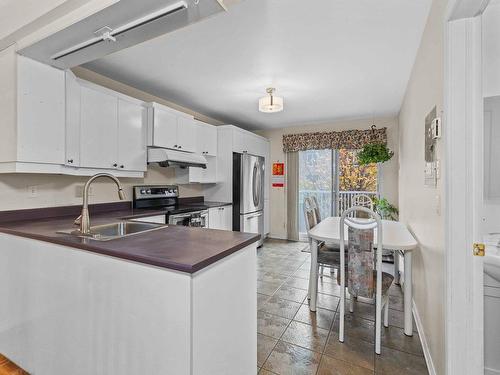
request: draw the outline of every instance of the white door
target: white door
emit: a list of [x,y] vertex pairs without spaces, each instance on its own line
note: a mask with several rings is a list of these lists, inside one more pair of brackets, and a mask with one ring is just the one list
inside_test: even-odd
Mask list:
[[[498,354],[498,344],[494,348],[493,359],[489,353],[491,349],[487,336],[500,337],[500,332],[495,332],[495,326],[488,322],[485,306],[488,302],[486,297],[484,265],[491,247],[486,249],[486,257],[481,256],[474,245],[483,243],[488,232],[500,232],[500,202],[494,198],[498,160],[491,163],[499,145],[490,142],[498,127],[494,118],[494,98],[500,95],[499,63],[500,59],[500,31],[498,27],[500,20],[499,0],[494,0],[484,9],[487,2],[480,0],[469,0],[466,7],[462,7],[463,2],[451,1],[447,16],[445,43],[445,118],[443,133],[446,155],[444,176],[445,180],[446,282],[446,374],[499,374],[500,369],[487,368],[500,365],[494,362]],[[500,311],[496,311],[495,323],[499,321]]]
[[181,115],[177,117],[177,149],[181,151],[192,152],[192,153],[196,152],[197,142],[196,136],[197,126],[194,121],[193,117],[186,117]]
[[158,106],[154,106],[153,113],[153,136],[152,145],[154,146],[175,149],[177,149],[177,117],[176,113],[172,110]]
[[118,121],[119,125],[118,132],[118,143],[119,165],[120,169],[132,171],[146,171],[146,151],[145,126],[145,120],[146,110],[141,104],[128,101],[123,99],[119,99],[118,104]]
[[118,111],[117,98],[110,95],[88,87],[82,86],[81,91],[81,113],[80,146],[81,148],[80,163],[82,167],[99,168],[118,168]]

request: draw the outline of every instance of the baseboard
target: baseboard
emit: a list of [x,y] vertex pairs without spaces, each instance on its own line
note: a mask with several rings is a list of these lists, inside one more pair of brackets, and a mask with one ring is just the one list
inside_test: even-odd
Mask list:
[[427,341],[423,327],[417,307],[414,300],[412,301],[413,309],[413,313],[415,321],[419,335],[423,351],[427,366],[430,375],[436,375],[436,370],[432,358]]
[[286,240],[287,240],[286,236],[271,234],[273,233],[269,233],[267,237],[267,238],[271,239]]

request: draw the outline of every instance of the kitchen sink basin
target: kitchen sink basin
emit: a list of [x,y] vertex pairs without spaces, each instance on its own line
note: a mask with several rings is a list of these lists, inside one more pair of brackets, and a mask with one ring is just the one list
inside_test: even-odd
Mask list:
[[142,233],[166,227],[166,225],[162,224],[130,221],[121,221],[103,225],[91,226],[89,234],[84,234],[77,230],[71,230],[59,231],[56,233],[69,234],[79,237],[101,241],[106,241]]

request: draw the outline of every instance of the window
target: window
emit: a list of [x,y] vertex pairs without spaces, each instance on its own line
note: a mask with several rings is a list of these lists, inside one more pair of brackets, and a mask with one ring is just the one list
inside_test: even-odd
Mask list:
[[304,198],[314,195],[318,201],[322,217],[338,215],[351,206],[352,199],[356,194],[363,193],[374,196],[378,194],[378,169],[377,165],[358,166],[355,150],[308,150],[299,152],[299,228],[299,234],[302,239],[306,236],[306,230],[303,207]]

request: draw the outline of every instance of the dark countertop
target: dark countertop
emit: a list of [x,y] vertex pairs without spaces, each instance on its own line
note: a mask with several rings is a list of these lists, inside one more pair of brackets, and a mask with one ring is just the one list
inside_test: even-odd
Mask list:
[[[143,233],[108,241],[97,241],[65,234],[58,234],[57,231],[74,228],[73,221],[76,216],[73,212],[78,212],[79,206],[71,206],[63,208],[54,208],[0,212],[0,232],[35,239],[115,257],[188,273],[194,273],[223,258],[257,241],[261,236],[254,234],[170,225],[162,228]],[[92,225],[109,223],[129,218],[137,218],[165,213],[164,211],[144,210],[133,210],[122,203],[119,207],[106,211],[104,207],[91,209],[91,221]],[[219,204],[212,207],[222,206]],[[110,204],[106,205],[110,209]]]

